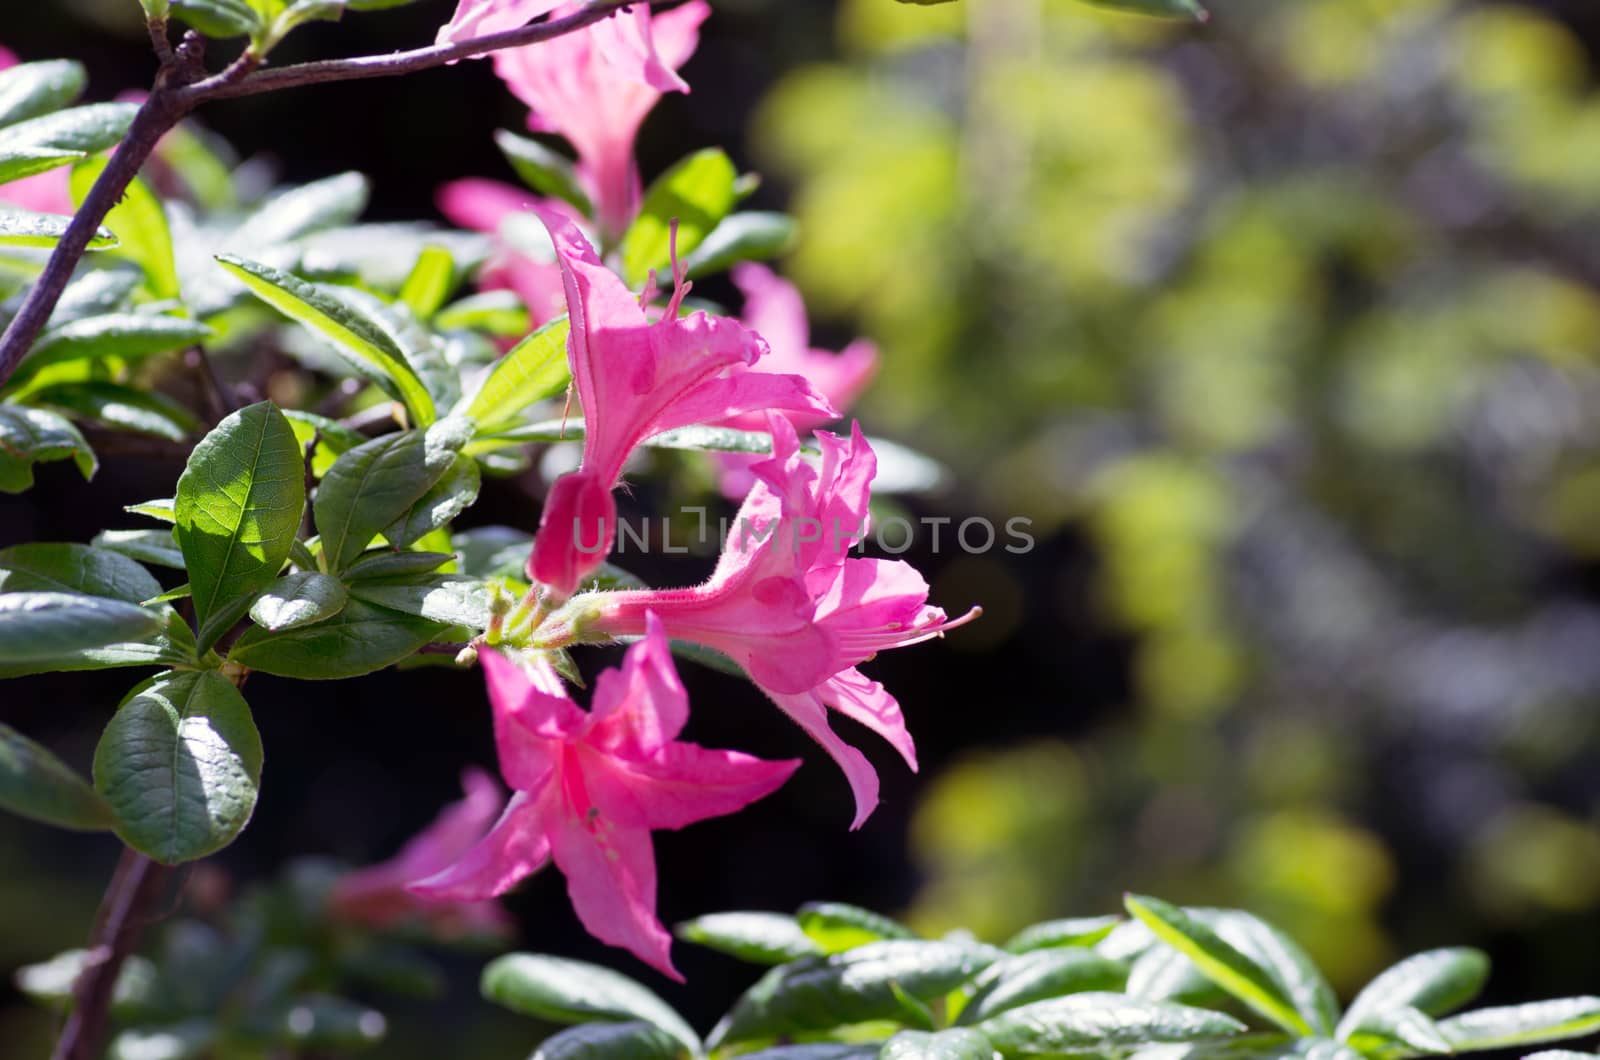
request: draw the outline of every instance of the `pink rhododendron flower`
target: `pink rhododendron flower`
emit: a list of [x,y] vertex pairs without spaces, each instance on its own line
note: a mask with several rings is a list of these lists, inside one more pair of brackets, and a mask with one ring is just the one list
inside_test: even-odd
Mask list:
[[[763,265],[745,262],[734,269],[731,277],[746,298],[741,321],[767,341],[772,352],[755,371],[797,374],[807,379],[841,414],[846,412],[871,381],[877,369],[878,349],[870,340],[858,339],[837,354],[810,347],[809,321],[798,289]],[[734,499],[744,498],[755,481],[751,468],[763,458],[745,454],[719,453],[720,485],[724,495]],[[765,430],[765,416],[754,413],[730,420],[727,426],[748,430]],[[793,413],[787,417],[798,431],[813,430],[827,421],[820,416]]]
[[836,415],[823,397],[798,376],[752,372],[728,373],[730,368],[752,364],[767,353],[766,343],[738,322],[697,312],[680,318],[678,310],[688,285],[679,279],[673,299],[658,321],[651,322],[636,296],[603,263],[573,222],[557,214],[543,211],[561,266],[571,323],[568,351],[573,379],[586,424],[581,468],[556,480],[547,502],[529,562],[529,576],[563,595],[571,594],[584,575],[598,567],[610,550],[615,536],[616,510],[612,492],[632,451],[644,440],[663,431],[696,424],[721,422],[758,408],[829,417]]
[[460,0],[451,21],[438,30],[436,43],[447,44],[518,28],[556,7],[560,0]]
[[604,671],[597,680],[590,713],[569,700],[559,678],[543,660],[532,663],[532,673],[492,650],[481,656],[494,709],[500,768],[515,792],[493,830],[450,869],[411,887],[424,898],[468,902],[499,895],[552,859],[567,878],[569,896],[584,927],[602,941],[624,948],[671,977],[682,980],[670,960],[670,937],[655,916],[656,876],[650,833],[736,812],[780,787],[799,764],[795,761],[770,762],[732,751],[712,750],[676,740],[688,717],[688,698],[675,670],[660,621],[644,616],[645,639],[628,649],[621,669]]
[[465,798],[445,808],[427,828],[412,839],[392,859],[343,876],[332,891],[331,906],[336,916],[382,929],[413,921],[426,923],[445,936],[502,934],[510,928],[510,919],[494,901],[427,902],[408,892],[407,886],[445,870],[484,837],[500,814],[503,798],[501,789],[485,771],[469,768],[462,777]]
[[[495,70],[516,96],[530,107],[529,126],[536,131],[560,133],[571,143],[579,156],[579,174],[596,209],[596,219],[609,240],[621,236],[636,215],[642,187],[633,152],[639,127],[664,91],[688,92],[688,87],[676,73],[697,48],[699,27],[711,10],[703,0],[695,0],[669,11],[654,15],[645,3],[626,9],[585,29],[527,47],[504,50],[495,55]],[[567,2],[554,12],[558,18],[580,9],[582,4]]]
[[928,586],[919,573],[906,562],[850,557],[847,552],[867,531],[869,487],[876,470],[875,456],[856,425],[848,441],[821,431],[815,435],[823,456],[816,468],[801,458],[798,436],[784,415],[767,417],[774,441],[774,455],[753,468],[759,480],[742,507],[716,569],[705,585],[685,590],[637,590],[598,594],[591,628],[617,636],[640,633],[647,614],[657,615],[671,637],[690,640],[722,651],[738,662],[775,703],[825,748],[846,773],[858,805],[853,827],[860,827],[877,803],[878,779],[867,760],[830,730],[825,707],[844,713],[884,736],[915,769],[914,747],[895,699],[854,669],[880,651],[919,643],[976,617],[977,609],[954,621],[927,603]]
[[535,328],[566,312],[560,268],[553,260],[539,260],[506,236],[506,225],[521,215],[530,224],[539,225],[529,208],[536,203],[545,209],[564,213],[571,208],[555,200],[541,198],[524,189],[496,181],[474,178],[455,181],[442,186],[437,195],[437,207],[451,222],[459,226],[495,236],[492,254],[480,273],[477,286],[485,290],[511,290],[525,303]]
[[[69,189],[68,167],[62,167],[0,185],[0,205],[38,212],[66,215],[74,214],[75,208]],[[0,47],[0,70],[8,69],[19,64],[18,58],[6,48]]]

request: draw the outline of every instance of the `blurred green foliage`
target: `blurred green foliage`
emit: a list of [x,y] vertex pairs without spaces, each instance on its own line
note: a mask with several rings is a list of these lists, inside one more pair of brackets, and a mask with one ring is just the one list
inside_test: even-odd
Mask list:
[[[845,58],[790,73],[764,103],[754,135],[763,167],[791,182],[804,238],[790,268],[818,313],[857,318],[887,354],[866,417],[948,459],[992,514],[1031,516],[1042,533],[1075,527],[1097,551],[1096,600],[1135,643],[1129,721],[1073,746],[1042,744],[976,754],[935,781],[914,822],[914,847],[928,879],[911,917],[925,931],[968,925],[990,938],[1129,886],[1257,909],[1303,939],[1339,985],[1351,985],[1393,953],[1381,918],[1403,860],[1448,869],[1428,900],[1508,928],[1600,905],[1600,835],[1592,771],[1600,615],[1576,581],[1600,551],[1600,241],[1600,96],[1580,40],[1533,7],[1434,0],[1219,0],[1206,28],[1086,10],[1071,0],[990,0],[929,8],[846,0],[836,27]],[[1396,792],[1409,799],[1405,824],[1388,815]]]

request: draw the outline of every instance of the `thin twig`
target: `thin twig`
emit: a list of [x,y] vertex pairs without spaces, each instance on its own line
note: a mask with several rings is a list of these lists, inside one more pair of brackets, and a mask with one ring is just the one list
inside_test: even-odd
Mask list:
[[237,407],[228,389],[217,374],[215,367],[203,346],[196,345],[185,352],[185,363],[195,374],[208,415],[213,425],[217,423],[234,411]]
[[169,877],[172,869],[157,863],[130,848],[125,848],[103,899],[96,922],[93,938],[74,988],[74,1006],[52,1054],[52,1060],[93,1060],[98,1057],[107,1029],[107,1020],[116,982],[147,921],[145,913]]

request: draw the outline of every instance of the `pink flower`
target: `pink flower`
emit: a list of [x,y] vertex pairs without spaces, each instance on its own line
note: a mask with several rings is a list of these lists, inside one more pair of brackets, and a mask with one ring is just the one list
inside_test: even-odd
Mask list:
[[[495,55],[495,71],[530,109],[529,126],[536,131],[560,133],[573,145],[579,157],[579,174],[596,209],[596,218],[608,240],[620,237],[637,213],[641,187],[633,150],[639,128],[664,91],[688,92],[688,86],[676,73],[697,48],[699,27],[711,10],[703,0],[694,1],[654,16],[645,3],[629,8],[582,30],[531,46],[501,51]],[[581,9],[582,4],[567,2],[555,11],[557,18]]]
[[411,887],[421,897],[467,903],[499,895],[552,859],[567,878],[569,895],[581,922],[598,939],[626,949],[671,977],[682,980],[670,960],[670,937],[655,916],[656,876],[650,833],[734,812],[780,788],[799,762],[770,762],[732,751],[711,750],[676,739],[688,717],[687,695],[677,676],[660,621],[645,616],[646,638],[628,649],[621,669],[601,673],[588,714],[568,698],[558,677],[543,660],[533,662],[531,674],[501,654],[486,650],[482,657],[494,712],[501,771],[516,791],[494,829],[451,868]]
[[[32,211],[62,215],[72,215],[76,209],[69,191],[68,167],[63,167],[0,185],[0,205]],[[0,47],[0,70],[8,69],[19,64],[18,58],[6,48]]]
[[462,776],[465,798],[445,808],[428,827],[412,839],[390,860],[343,876],[334,887],[330,908],[341,918],[382,929],[410,922],[427,923],[442,935],[504,934],[510,927],[510,920],[496,902],[472,901],[456,903],[426,902],[411,894],[406,886],[445,870],[484,837],[500,812],[502,796],[499,786],[483,770],[469,769]]
[[447,44],[518,28],[555,7],[561,0],[459,0],[458,6],[450,22],[439,29],[436,40],[437,44]]
[[679,307],[688,287],[680,277],[673,298],[658,320],[651,322],[636,296],[604,264],[570,219],[543,210],[561,267],[571,325],[568,350],[575,387],[586,421],[581,469],[557,480],[547,502],[529,562],[530,577],[568,596],[584,575],[596,568],[610,551],[615,535],[616,511],[612,493],[630,453],[644,440],[663,431],[695,424],[720,422],[757,409],[775,409],[790,413],[835,416],[827,401],[798,376],[751,372],[729,373],[729,369],[752,364],[768,352],[764,341],[735,321],[698,312],[680,318]]
[[616,636],[638,634],[647,614],[658,616],[669,635],[718,649],[733,658],[777,705],[824,747],[843,769],[855,795],[857,811],[853,827],[860,827],[877,803],[878,779],[869,762],[829,728],[825,707],[846,714],[884,736],[915,769],[915,749],[895,700],[854,668],[880,651],[922,642],[977,616],[977,609],[952,622],[941,609],[927,605],[928,585],[906,562],[848,557],[849,548],[866,533],[870,482],[877,470],[873,453],[856,425],[849,441],[818,431],[821,460],[816,468],[801,459],[797,434],[784,415],[767,417],[774,440],[774,455],[753,468],[759,480],[743,505],[715,571],[704,585],[686,590],[641,590],[596,594],[597,617],[587,627]]
[[559,266],[552,260],[539,260],[507,233],[507,228],[519,218],[531,225],[538,224],[529,208],[536,203],[545,209],[566,212],[569,208],[562,202],[540,198],[526,190],[496,181],[472,178],[447,183],[438,191],[437,207],[452,223],[467,229],[483,232],[495,237],[491,256],[479,275],[478,286],[485,290],[511,290],[526,304],[535,328],[565,312],[564,296]]

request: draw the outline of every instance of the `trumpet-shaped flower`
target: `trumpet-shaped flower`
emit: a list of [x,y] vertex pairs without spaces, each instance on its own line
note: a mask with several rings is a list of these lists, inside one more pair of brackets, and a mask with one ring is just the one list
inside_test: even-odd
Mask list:
[[680,278],[673,298],[659,320],[651,322],[636,296],[605,265],[570,219],[544,211],[561,267],[571,324],[568,352],[574,383],[586,423],[581,469],[558,478],[548,499],[529,563],[530,576],[561,594],[570,594],[584,575],[599,565],[613,545],[617,512],[612,492],[632,451],[644,440],[663,431],[695,424],[717,423],[760,408],[829,417],[835,415],[826,400],[798,376],[728,371],[754,363],[768,352],[764,340],[737,322],[696,312],[680,318],[679,308],[688,286]]
[[568,698],[557,675],[543,662],[534,662],[532,673],[494,651],[482,656],[495,716],[496,738],[502,773],[516,791],[492,831],[451,868],[411,887],[426,899],[476,901],[499,895],[552,859],[567,878],[569,894],[580,920],[596,938],[628,950],[671,977],[682,979],[670,961],[670,937],[655,916],[656,876],[650,833],[732,813],[778,789],[799,763],[766,761],[737,752],[708,749],[676,739],[688,717],[687,696],[673,666],[661,622],[645,616],[646,638],[628,649],[621,669],[602,672],[596,684],[591,711],[586,713]]
[[[529,126],[536,131],[559,133],[571,143],[579,156],[579,174],[596,209],[596,220],[609,239],[621,236],[637,212],[642,187],[634,157],[635,139],[644,120],[664,91],[688,92],[688,86],[676,73],[697,48],[699,27],[711,10],[703,0],[697,0],[655,15],[646,3],[625,9],[585,29],[531,46],[501,51],[495,55],[495,71],[518,98],[530,107]],[[556,9],[557,17],[577,11],[583,5],[569,2]]]
[[854,669],[880,651],[919,643],[976,617],[976,610],[954,621],[927,603],[928,586],[919,573],[906,562],[849,557],[849,550],[866,532],[868,498],[876,461],[857,425],[848,440],[818,431],[821,460],[815,468],[801,457],[797,434],[786,418],[773,413],[767,419],[774,438],[774,455],[753,469],[759,480],[742,507],[715,571],[705,585],[685,590],[638,590],[598,594],[588,628],[620,636],[640,633],[647,615],[657,616],[671,636],[710,646],[730,656],[773,701],[821,744],[843,769],[856,797],[858,828],[877,803],[878,779],[868,762],[829,729],[825,707],[846,714],[884,736],[915,769],[914,747],[894,698]]
[[345,875],[336,882],[331,897],[331,909],[341,918],[384,929],[408,922],[426,923],[442,935],[504,934],[511,921],[494,901],[427,902],[408,892],[408,885],[446,870],[485,836],[501,812],[503,791],[485,771],[471,768],[462,777],[465,798],[446,807],[428,827],[412,839],[390,860]]
[[556,7],[560,0],[460,0],[451,21],[438,30],[437,43],[448,44],[517,28]]

